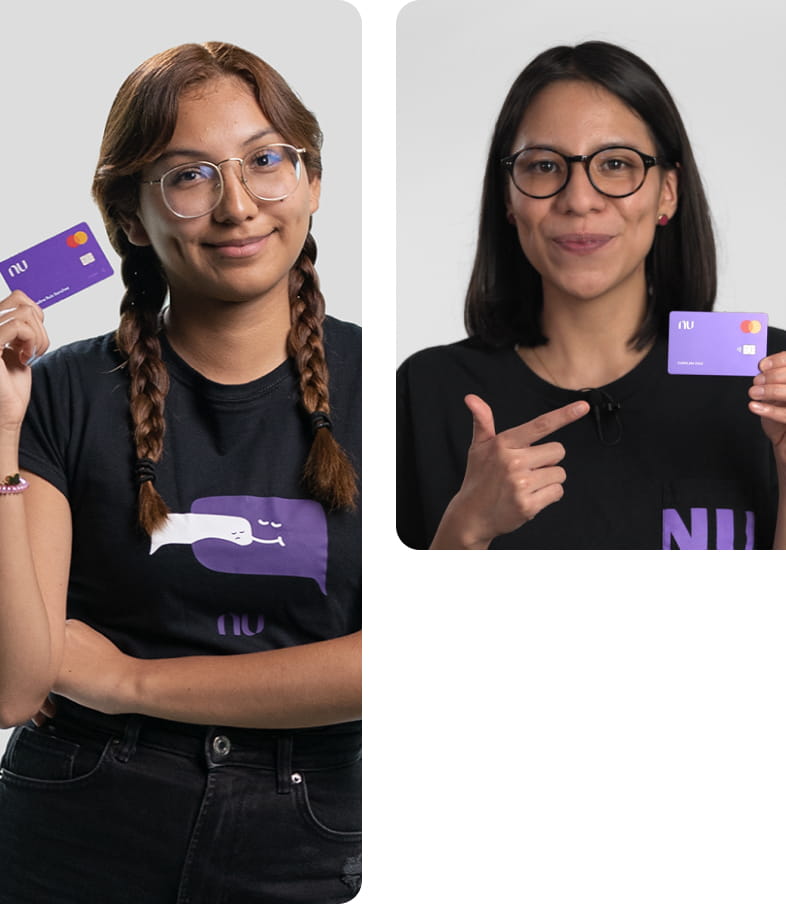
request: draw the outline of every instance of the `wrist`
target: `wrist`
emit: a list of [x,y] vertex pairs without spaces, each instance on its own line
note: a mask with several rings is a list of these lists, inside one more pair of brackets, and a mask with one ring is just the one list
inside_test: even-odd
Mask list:
[[5,473],[9,471],[14,473],[18,468],[18,460],[21,432],[21,426],[10,426],[0,427],[0,469]]
[[486,538],[480,535],[476,528],[475,519],[470,515],[459,511],[454,497],[445,512],[436,532],[430,548],[435,549],[452,549],[477,550],[488,549],[493,537]]
[[117,691],[118,713],[143,713],[142,702],[144,698],[144,689],[147,670],[145,660],[126,655]]

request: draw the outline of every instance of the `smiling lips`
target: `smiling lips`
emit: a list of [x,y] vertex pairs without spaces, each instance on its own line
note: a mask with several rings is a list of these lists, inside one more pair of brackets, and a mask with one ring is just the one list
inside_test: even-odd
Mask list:
[[209,248],[214,249],[220,256],[230,258],[246,258],[255,255],[262,247],[275,230],[273,230],[269,233],[261,236],[254,236],[232,239],[223,242],[205,243]]
[[553,239],[554,242],[560,249],[573,254],[584,255],[593,253],[604,247],[612,240],[613,236],[604,234],[576,233],[578,234],[567,234],[558,236]]

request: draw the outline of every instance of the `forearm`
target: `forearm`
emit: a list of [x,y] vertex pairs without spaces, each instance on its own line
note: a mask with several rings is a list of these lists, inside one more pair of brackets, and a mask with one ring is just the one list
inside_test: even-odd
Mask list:
[[361,718],[361,636],[359,632],[341,638],[265,652],[223,656],[199,656],[157,660],[133,660],[117,702],[118,709],[180,721],[254,728],[296,728],[338,723]]
[[32,559],[26,539],[26,523],[23,499],[0,497],[0,572],[3,576],[0,586],[0,722],[5,727],[23,722],[31,715],[46,695],[56,672],[52,657],[52,647],[49,623],[35,576]]
[[[32,486],[23,493],[3,495],[0,499],[0,655],[0,723],[5,727],[23,722],[34,713],[50,689],[57,672],[57,645],[39,582],[30,535],[30,496],[34,496],[41,488]],[[0,479],[18,470],[15,450],[11,451],[0,442]],[[60,538],[54,538],[52,542],[57,545]]]
[[488,549],[491,539],[480,538],[477,531],[473,530],[475,526],[473,519],[462,516],[458,511],[459,506],[454,498],[448,506],[442,518],[429,548],[433,550],[460,550],[475,550]]
[[776,525],[773,543],[773,549],[786,549],[786,465],[781,466],[779,465],[777,470],[778,476],[778,505]]

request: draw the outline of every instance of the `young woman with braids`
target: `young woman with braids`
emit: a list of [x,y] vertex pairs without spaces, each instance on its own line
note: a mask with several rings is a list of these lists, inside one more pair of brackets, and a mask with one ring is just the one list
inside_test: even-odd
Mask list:
[[1,901],[100,902],[340,902],[353,898],[359,886],[360,548],[357,471],[360,461],[359,329],[324,315],[310,224],[319,201],[321,135],[316,121],[277,73],[256,57],[233,46],[215,43],[176,47],[143,63],[122,85],[108,119],[93,187],[127,286],[117,333],[61,347],[29,366],[48,346],[39,308],[19,292],[0,303],[0,471],[7,477],[0,487],[0,719],[18,726],[6,751],[0,788]]

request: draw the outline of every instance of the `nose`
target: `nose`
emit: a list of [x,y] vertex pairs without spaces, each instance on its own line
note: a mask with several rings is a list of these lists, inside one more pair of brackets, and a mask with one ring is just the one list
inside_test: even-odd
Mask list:
[[605,206],[606,198],[592,184],[590,180],[586,162],[575,160],[570,163],[570,172],[567,184],[556,198],[564,211],[582,215]]
[[[242,160],[238,158],[228,158],[218,164],[222,177],[223,189],[221,198],[213,213],[214,218],[222,222],[239,222],[255,215],[258,210],[258,200],[251,194],[242,178]],[[229,167],[224,164],[235,164]]]

